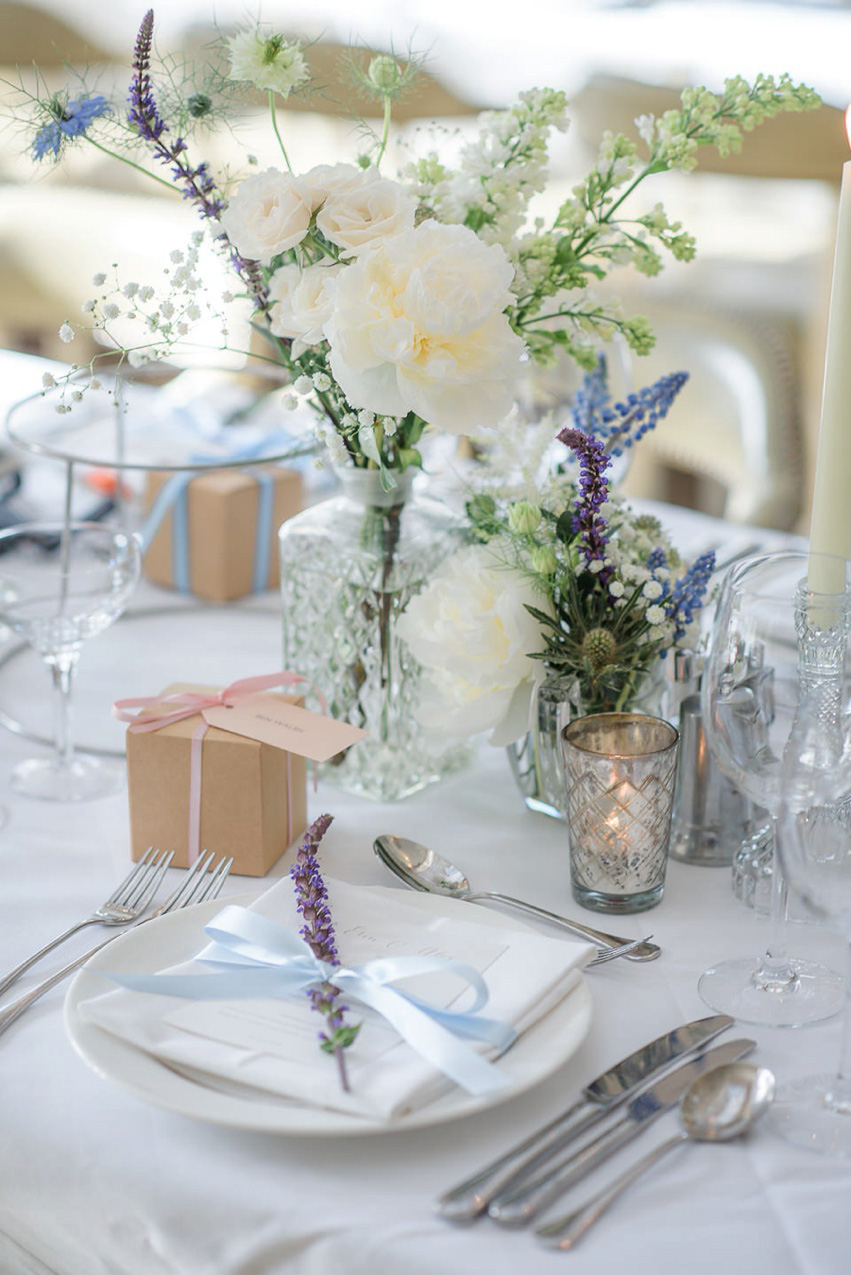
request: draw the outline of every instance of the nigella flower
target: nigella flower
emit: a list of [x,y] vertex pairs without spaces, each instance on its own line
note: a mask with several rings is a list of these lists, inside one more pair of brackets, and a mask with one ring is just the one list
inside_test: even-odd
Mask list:
[[285,98],[308,77],[308,71],[298,43],[288,41],[280,34],[264,35],[260,29],[252,31],[242,31],[228,41],[231,63],[229,78],[238,81],[248,81],[261,91],[278,92]]
[[[291,876],[295,884],[298,910],[305,922],[300,932],[316,957],[336,968],[340,963],[326,888],[316,858],[317,848],[332,821],[332,816],[326,814],[318,817],[307,830],[299,848]],[[343,1089],[349,1090],[343,1050],[352,1044],[359,1030],[345,1023],[346,1005],[340,1004],[340,992],[328,982],[307,992],[314,1009],[326,1018],[327,1030],[319,1033],[321,1048],[336,1057]]]
[[677,395],[688,380],[688,373],[680,372],[663,376],[651,386],[629,394],[624,402],[612,404],[608,383],[608,370],[605,355],[600,354],[595,370],[587,374],[574,399],[571,415],[574,426],[601,440],[611,455],[618,456],[649,432],[666,416]]
[[605,563],[609,533],[608,524],[599,511],[608,498],[608,483],[606,472],[612,462],[602,442],[579,429],[566,427],[556,437],[573,450],[580,462],[579,492],[572,516],[572,530],[579,537],[587,568],[598,575],[603,584],[607,584],[614,572]]
[[85,135],[90,125],[97,119],[108,113],[112,109],[103,96],[97,95],[92,97],[77,99],[64,103],[59,96],[55,96],[47,106],[51,119],[40,128],[33,142],[33,151],[36,159],[43,159],[49,152],[57,159],[65,139],[72,139]]

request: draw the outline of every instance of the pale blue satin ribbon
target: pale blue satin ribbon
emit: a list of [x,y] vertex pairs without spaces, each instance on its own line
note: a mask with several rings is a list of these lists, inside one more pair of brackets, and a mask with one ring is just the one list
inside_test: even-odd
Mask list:
[[[184,593],[191,593],[191,584],[188,485],[204,471],[188,470],[172,475],[163,486],[152,504],[141,533],[144,554],[170,511],[174,510],[173,533],[173,562],[172,571],[175,590]],[[256,471],[251,474],[258,485],[258,509],[255,532],[255,545],[252,592],[263,592],[268,585],[273,525],[275,491],[273,475]],[[263,438],[252,446],[239,449],[230,455],[196,453],[188,458],[187,465],[216,462],[237,468],[243,463],[255,459],[267,451],[274,452],[277,439],[288,435],[275,436]]]
[[[350,968],[331,965],[315,957],[307,943],[296,933],[248,909],[227,904],[204,929],[213,942],[197,958],[220,968],[211,975],[141,975],[101,972],[111,980],[133,990],[202,1000],[289,997],[328,982],[348,998],[357,1000],[381,1014],[416,1052],[474,1097],[499,1092],[511,1085],[508,1077],[465,1042],[479,1039],[503,1052],[516,1038],[516,1032],[506,1023],[477,1014],[488,1000],[488,988],[477,971],[464,963],[437,957],[378,958]],[[465,1013],[442,1009],[389,985],[399,979],[435,972],[453,972],[475,992],[473,1004]]]

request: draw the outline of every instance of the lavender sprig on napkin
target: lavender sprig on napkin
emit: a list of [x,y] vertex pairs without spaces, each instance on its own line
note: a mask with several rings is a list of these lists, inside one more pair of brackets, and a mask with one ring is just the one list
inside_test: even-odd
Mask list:
[[[316,851],[334,817],[325,814],[318,817],[309,827],[299,848],[291,875],[296,887],[297,909],[306,921],[300,932],[316,957],[335,967],[340,965],[326,888],[316,858]],[[341,1004],[339,990],[328,982],[307,992],[314,1009],[326,1017],[328,1029],[319,1033],[321,1048],[336,1057],[343,1091],[350,1092],[343,1050],[353,1043],[361,1027],[346,1024],[345,1017],[348,1006]]]

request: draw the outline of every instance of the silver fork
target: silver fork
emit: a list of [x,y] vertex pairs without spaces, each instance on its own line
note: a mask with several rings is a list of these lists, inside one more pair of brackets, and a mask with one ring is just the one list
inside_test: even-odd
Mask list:
[[[142,925],[157,917],[188,906],[216,898],[221,890],[233,863],[233,858],[224,858],[213,867],[214,854],[206,851],[187,872],[183,881],[176,891],[154,912],[138,921],[136,925]],[[6,1030],[21,1014],[53,987],[87,962],[92,956],[120,936],[115,933],[39,984],[27,994],[0,1011],[0,1034]]]
[[585,969],[591,969],[617,958],[627,955],[648,942],[652,936],[647,936],[647,938],[626,942],[618,946],[598,948],[596,957],[586,964]]
[[7,974],[0,982],[0,995],[4,992],[24,973],[44,956],[80,930],[92,924],[102,924],[112,926],[125,926],[136,920],[153,897],[173,857],[174,851],[163,852],[150,848],[105,902],[88,917],[67,929]]

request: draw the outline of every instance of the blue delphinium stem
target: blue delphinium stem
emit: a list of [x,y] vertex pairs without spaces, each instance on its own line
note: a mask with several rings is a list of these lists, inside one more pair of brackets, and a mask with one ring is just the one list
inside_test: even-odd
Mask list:
[[585,376],[582,386],[576,393],[571,413],[572,425],[603,442],[608,452],[615,457],[621,455],[624,448],[630,448],[666,416],[676,397],[688,379],[688,373],[680,372],[663,376],[652,385],[627,395],[626,400],[613,405],[608,387],[608,369],[605,356],[600,353],[596,368]]
[[676,582],[667,603],[669,616],[675,623],[674,642],[682,638],[695,615],[702,608],[709,580],[715,568],[715,551],[710,551],[697,558],[685,574]]
[[[316,957],[335,968],[340,964],[326,888],[316,858],[318,846],[332,821],[332,816],[325,814],[318,817],[307,830],[299,848],[291,875],[295,884],[298,910],[305,922],[300,932]],[[336,1057],[343,1091],[349,1091],[344,1051],[354,1040],[359,1028],[347,1025],[344,1017],[349,1007],[341,1003],[339,990],[327,982],[307,993],[314,1009],[326,1018],[327,1030],[319,1033],[321,1048]]]
[[612,462],[602,442],[579,429],[567,427],[558,432],[557,438],[573,450],[580,462],[579,492],[573,512],[573,530],[579,536],[586,565],[605,585],[612,576],[612,569],[605,565],[606,549],[609,538],[608,524],[599,511],[608,498],[608,483],[606,472]]

